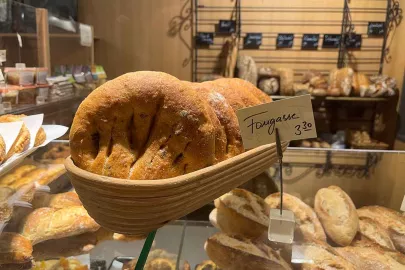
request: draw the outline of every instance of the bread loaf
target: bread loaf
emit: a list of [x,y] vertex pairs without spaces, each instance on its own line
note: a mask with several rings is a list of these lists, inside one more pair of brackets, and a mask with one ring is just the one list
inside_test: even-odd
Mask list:
[[340,188],[336,186],[329,186],[331,187],[321,189],[316,193],[314,207],[317,214],[327,235],[338,245],[345,246],[349,245],[357,233],[359,226],[359,222],[355,206],[349,196]]
[[401,252],[405,254],[405,217],[399,213],[393,210],[384,207],[378,206],[367,206],[361,208],[357,210],[359,217],[366,217],[372,219],[377,222],[387,231],[396,249]]
[[269,221],[268,217],[269,215],[269,209],[262,198],[246,190],[240,189],[234,189],[215,200],[215,205],[217,209],[216,222],[219,228],[225,233],[233,235],[239,235],[250,238],[255,238],[266,232],[268,227]]
[[360,234],[368,238],[369,239],[382,247],[386,248],[390,250],[395,250],[395,248],[393,242],[392,242],[388,233],[380,224],[372,219],[365,217],[360,217],[359,220],[359,230]]
[[[295,216],[297,229],[303,234],[309,234],[314,238],[322,241],[326,241],[326,236],[321,224],[313,209],[298,198],[289,194],[284,193],[283,200],[283,207],[293,212]],[[275,193],[268,196],[265,201],[269,206],[271,208],[280,208],[280,193]]]
[[[155,249],[150,252],[147,259],[143,269],[146,270],[176,270],[177,256],[166,251],[162,249]],[[125,264],[122,268],[124,270],[131,270],[135,268],[137,262],[137,258]],[[179,260],[179,266],[178,270],[190,270],[190,264],[185,260]]]
[[195,91],[174,77],[160,72],[142,71],[140,72],[128,73],[106,83],[95,90],[81,103],[74,118],[70,134],[71,156],[77,166],[94,173],[114,177],[132,179],[158,179],[174,177],[194,171],[215,164],[215,131],[204,103]]
[[354,73],[352,85],[353,89],[353,93],[355,96],[359,96],[364,97],[366,93],[370,86],[370,81],[368,77],[368,76],[362,73],[357,72],[355,73]]
[[238,69],[238,77],[251,83],[255,85],[257,84],[258,77],[258,73],[256,65],[254,60],[251,56],[245,55],[239,55],[237,59],[236,65]]
[[332,70],[330,73],[329,86],[330,89],[339,89],[342,96],[349,96],[351,92],[353,80],[354,73],[353,69],[349,68],[344,68]]
[[32,252],[33,250],[31,242],[26,238],[19,234],[6,232],[2,232],[0,235],[0,270],[2,264],[19,264],[26,263],[32,260]]
[[53,194],[43,193],[39,193],[35,194],[34,200],[32,202],[33,208],[39,208],[46,207],[58,209],[74,206],[81,206],[82,204],[78,196],[75,192],[64,192],[66,193]]
[[284,95],[289,96],[294,94],[293,86],[294,82],[294,72],[292,69],[288,68],[278,68],[277,71],[280,77],[280,95]]
[[88,214],[84,207],[79,206],[60,209],[46,208],[40,208],[35,210],[26,217],[21,228],[21,234],[25,237],[31,240],[34,245],[51,239],[57,239],[82,234],[88,232],[92,232],[97,231],[100,227]]
[[210,260],[207,260],[200,263],[201,264],[196,265],[195,270],[221,270],[215,263]]
[[79,260],[72,258],[62,258],[58,259],[42,261],[36,261],[33,270],[88,270],[88,266],[86,265],[82,265],[82,264]]
[[247,270],[282,269],[291,269],[290,265],[275,251],[265,244],[260,242],[255,242],[251,240],[237,236],[233,237],[223,233],[218,233],[208,238],[205,244],[205,249],[210,259],[221,268],[232,270]]
[[0,186],[8,186],[10,185],[17,180],[23,177],[30,172],[36,169],[36,166],[32,165],[23,165],[14,170],[13,172],[9,173],[1,178],[0,179]]

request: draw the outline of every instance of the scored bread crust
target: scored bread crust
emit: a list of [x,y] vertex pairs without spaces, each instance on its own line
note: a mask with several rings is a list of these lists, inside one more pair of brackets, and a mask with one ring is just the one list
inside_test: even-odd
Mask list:
[[77,206],[81,206],[82,204],[76,192],[66,192],[64,193],[53,194],[43,193],[38,193],[34,195],[34,198],[32,202],[32,205],[34,209],[44,207],[59,209],[66,207]]
[[3,232],[0,235],[0,269],[2,264],[18,264],[30,262],[32,259],[32,254],[33,248],[30,240],[17,233]]
[[77,235],[84,233],[97,231],[100,227],[88,214],[84,207],[79,206],[60,209],[46,208],[40,208],[35,210],[24,219],[21,229],[21,234],[25,237],[32,241],[33,245],[52,239],[57,239]]
[[[14,142],[10,149],[6,155],[6,160],[10,158],[12,155],[23,152],[28,146],[30,141],[30,134],[28,129],[24,123],[23,122],[21,129]],[[0,123],[4,123],[22,121],[21,118],[25,116],[26,115],[2,115],[4,116],[0,116]]]
[[[298,198],[294,196],[287,193],[283,193],[283,207],[293,212],[294,213],[299,231],[303,234],[303,236],[309,235],[316,239],[323,241],[326,241],[326,236],[323,228],[316,214],[313,209]],[[269,206],[271,208],[280,208],[280,192],[274,193],[266,197],[265,201]]]
[[223,233],[217,233],[206,240],[205,249],[209,258],[222,269],[237,270],[253,270],[276,269],[291,269],[291,268],[278,253],[265,244],[258,242],[254,242],[245,238],[237,236],[232,237]]
[[10,185],[19,179],[23,177],[29,173],[37,168],[35,165],[24,165],[19,167],[12,172],[0,178],[0,186],[8,186]]
[[193,83],[192,86],[208,103],[213,109],[217,117],[225,132],[226,136],[226,159],[237,155],[244,151],[238,122],[237,117],[234,111],[228,102],[223,95],[217,92],[205,85],[201,83]]
[[350,245],[359,228],[359,220],[355,206],[350,197],[340,188],[336,186],[329,186],[331,187],[319,189],[315,196],[314,208],[316,213],[319,218],[326,233],[336,244],[343,246]]
[[217,79],[218,83],[225,83],[231,86],[232,87],[243,90],[243,92],[248,93],[258,99],[262,103],[267,103],[272,102],[272,101],[271,97],[266,94],[250,82],[239,78],[234,78],[230,79],[228,78],[224,78],[222,79]]
[[389,235],[388,231],[383,228],[379,223],[370,218],[364,217],[360,217],[359,220],[359,232],[361,235],[366,237],[373,242],[381,246],[390,250],[395,250],[395,247]]
[[6,147],[5,142],[2,136],[0,134],[0,164],[5,160],[6,156]]
[[126,74],[104,84],[92,92],[80,105],[75,115],[70,133],[71,156],[77,166],[88,171],[99,174],[114,177],[130,179],[157,179],[173,177],[188,173],[215,164],[215,130],[203,102],[198,98],[198,94],[175,77],[161,72],[141,71]]

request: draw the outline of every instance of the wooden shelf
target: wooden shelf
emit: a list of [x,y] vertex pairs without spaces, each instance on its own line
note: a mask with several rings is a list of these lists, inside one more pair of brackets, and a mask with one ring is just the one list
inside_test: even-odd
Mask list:
[[[343,101],[362,102],[385,102],[389,100],[389,98],[383,97],[374,98],[372,97],[340,97],[324,96],[326,97],[311,96],[312,101],[313,100],[318,100],[337,101]],[[271,95],[272,100],[280,100],[295,97],[293,96],[287,96]]]

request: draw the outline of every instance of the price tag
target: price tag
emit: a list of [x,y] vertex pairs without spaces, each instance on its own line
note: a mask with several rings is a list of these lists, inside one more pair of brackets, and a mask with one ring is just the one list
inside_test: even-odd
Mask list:
[[353,34],[351,35],[346,35],[345,40],[345,44],[347,49],[360,49],[362,44],[362,36],[359,34]]
[[218,26],[218,32],[223,33],[235,33],[236,31],[236,21],[234,20],[220,20]]
[[262,33],[247,33],[244,39],[244,48],[251,49],[255,49],[259,48],[262,43]]
[[305,244],[303,245],[294,245],[292,246],[292,250],[291,263],[296,264],[302,264],[304,263],[309,264],[313,264],[314,262],[312,258],[311,257],[312,253],[310,249],[309,250]]
[[270,209],[270,221],[268,231],[268,239],[271,241],[291,244],[293,241],[295,226],[295,220],[294,213],[289,210],[283,210],[281,213],[279,209]]
[[83,24],[79,24],[80,38],[80,44],[83,46],[91,47],[93,43],[93,33],[92,29],[90,25]]
[[318,48],[319,43],[319,39],[320,35],[318,34],[304,34],[302,40],[302,49],[313,50],[317,50]]
[[0,65],[2,62],[6,62],[6,50],[0,50]]
[[250,149],[258,146],[275,142],[275,128],[279,128],[280,137],[281,141],[298,140],[308,138],[316,138],[317,136],[311,100],[310,95],[302,95],[304,96],[295,97],[256,106],[242,109],[236,112],[238,119],[243,142],[245,149]]
[[337,34],[324,34],[322,47],[325,48],[338,48],[340,47],[341,35]]
[[375,36],[384,36],[385,24],[385,22],[369,22],[368,25],[368,35]]
[[196,38],[196,44],[199,45],[212,45],[214,42],[214,33],[210,32],[198,32]]
[[278,34],[277,39],[276,47],[279,48],[291,48],[293,47],[294,35],[295,34],[286,33],[288,34]]

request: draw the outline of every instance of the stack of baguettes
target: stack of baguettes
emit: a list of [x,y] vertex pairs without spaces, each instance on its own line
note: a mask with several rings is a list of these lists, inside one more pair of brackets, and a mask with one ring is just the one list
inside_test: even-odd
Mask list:
[[[405,217],[393,210],[379,206],[368,206],[357,209],[349,196],[340,188],[336,186],[319,189],[315,196],[314,209],[296,197],[284,192],[283,208],[293,211],[296,221],[294,244],[301,253],[301,259],[305,258],[309,263],[294,265],[301,269],[405,269]],[[226,269],[292,269],[291,260],[291,245],[275,245],[267,240],[270,208],[280,208],[280,193],[271,194],[265,199],[243,189],[234,189],[215,200],[215,208],[210,215],[210,221],[222,231],[212,236],[206,241],[205,248],[209,257],[220,267]]]
[[271,98],[250,83],[240,79],[221,79],[200,83],[185,82],[163,72],[141,71],[126,74],[104,84],[93,92],[82,102],[75,115],[70,134],[71,157],[77,167],[97,174],[126,179],[162,179],[174,177],[204,168],[239,154],[244,151],[237,119],[235,112],[239,109],[271,102]]

